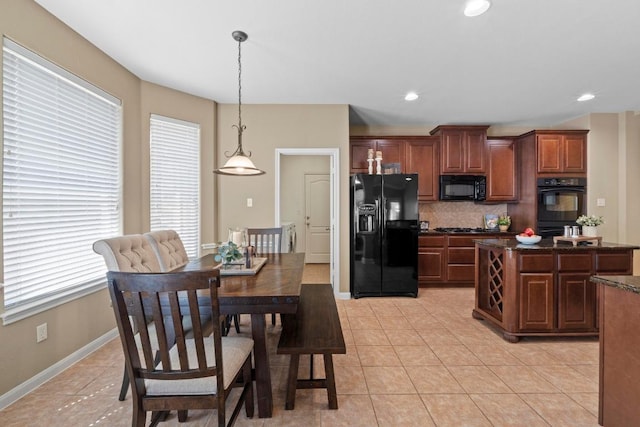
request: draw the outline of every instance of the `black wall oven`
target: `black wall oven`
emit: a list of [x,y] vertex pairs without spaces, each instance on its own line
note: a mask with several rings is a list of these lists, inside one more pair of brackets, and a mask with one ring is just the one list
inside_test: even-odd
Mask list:
[[537,181],[537,226],[536,233],[544,237],[557,236],[562,235],[564,230],[564,225],[575,225],[575,222],[579,216],[584,214],[586,203],[586,178],[539,178]]

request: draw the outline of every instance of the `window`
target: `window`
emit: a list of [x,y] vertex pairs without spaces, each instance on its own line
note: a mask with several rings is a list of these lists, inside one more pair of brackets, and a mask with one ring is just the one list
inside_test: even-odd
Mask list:
[[152,114],[150,121],[150,137],[151,179],[150,212],[151,230],[172,229],[178,233],[190,258],[197,258],[200,232],[199,228],[200,160],[200,128],[198,124]]
[[75,298],[105,287],[105,271],[103,259],[92,252],[92,242],[121,233],[121,215],[119,207],[121,182],[120,176],[121,104],[119,100],[6,38],[3,42],[3,189],[3,250],[5,291],[3,321],[7,324]]

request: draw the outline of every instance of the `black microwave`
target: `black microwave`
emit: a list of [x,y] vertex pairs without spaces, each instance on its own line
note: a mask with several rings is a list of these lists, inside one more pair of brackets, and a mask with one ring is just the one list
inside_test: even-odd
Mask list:
[[439,182],[439,200],[456,201],[484,201],[486,197],[486,177],[473,175],[440,175]]

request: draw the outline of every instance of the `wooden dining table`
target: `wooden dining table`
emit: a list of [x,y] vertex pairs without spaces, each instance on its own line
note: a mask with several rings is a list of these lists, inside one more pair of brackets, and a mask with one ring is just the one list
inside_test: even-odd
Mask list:
[[[250,314],[252,337],[254,341],[254,350],[255,376],[258,406],[258,414],[260,418],[272,417],[273,401],[269,357],[267,349],[265,313],[280,313],[291,314],[296,312],[299,301],[305,253],[283,253],[281,254],[264,254],[267,260],[263,267],[254,275],[239,275],[221,276],[221,285],[218,292],[220,311],[221,315],[242,314]],[[214,255],[208,254],[185,265],[173,272],[183,271],[206,270],[217,268],[219,263],[214,260]],[[203,306],[207,306],[206,295],[202,293]]]

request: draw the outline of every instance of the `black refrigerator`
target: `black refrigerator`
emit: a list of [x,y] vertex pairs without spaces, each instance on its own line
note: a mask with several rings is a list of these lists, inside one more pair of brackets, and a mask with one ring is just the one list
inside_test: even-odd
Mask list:
[[379,175],[357,174],[350,177],[350,289],[353,298],[369,296],[410,296],[417,297],[418,287],[417,273],[418,251],[418,197],[417,192],[418,174],[397,174]]

